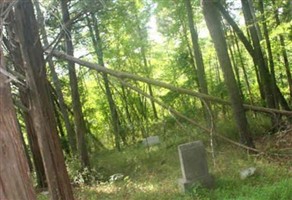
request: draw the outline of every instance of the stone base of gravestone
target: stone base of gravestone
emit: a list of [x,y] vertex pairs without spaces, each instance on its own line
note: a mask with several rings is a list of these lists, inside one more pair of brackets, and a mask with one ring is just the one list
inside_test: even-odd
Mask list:
[[180,145],[178,147],[180,163],[181,165],[182,177],[179,181],[179,185],[181,189],[182,192],[185,192],[190,189],[194,186],[196,185],[200,185],[207,188],[212,188],[214,185],[214,177],[209,174],[205,149],[203,143],[200,141],[197,141],[193,142]]
[[180,191],[184,193],[188,191],[196,186],[201,186],[205,188],[210,189],[214,188],[214,178],[211,174],[210,176],[206,176],[204,177],[200,180],[187,180],[182,178],[178,179],[178,183],[180,190]]

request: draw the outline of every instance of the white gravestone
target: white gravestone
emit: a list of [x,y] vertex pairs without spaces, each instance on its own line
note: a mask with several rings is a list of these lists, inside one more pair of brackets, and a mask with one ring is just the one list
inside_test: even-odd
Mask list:
[[180,163],[181,165],[182,177],[179,181],[180,189],[181,187],[182,192],[186,192],[189,188],[190,189],[195,185],[199,184],[207,188],[211,188],[214,186],[214,182],[213,178],[210,174],[209,175],[207,162],[205,149],[203,143],[200,141],[197,141],[193,142],[180,145],[178,147]]
[[159,136],[149,136],[151,137],[144,138],[142,142],[143,145],[146,146],[151,146],[155,145],[160,144],[160,141]]

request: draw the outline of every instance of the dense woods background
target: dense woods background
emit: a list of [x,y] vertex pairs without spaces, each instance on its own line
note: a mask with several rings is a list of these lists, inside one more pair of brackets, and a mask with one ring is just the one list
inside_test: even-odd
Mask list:
[[[190,136],[194,132],[209,139],[212,149],[224,140],[255,153],[264,152],[255,145],[254,139],[261,135],[273,135],[280,131],[291,129],[292,111],[292,79],[291,75],[292,49],[292,0],[238,0],[234,1],[186,0],[86,0],[80,1],[59,0],[41,1],[22,0],[14,1],[2,0],[0,4],[1,16],[0,20],[1,38],[0,56],[1,60],[0,75],[0,122],[1,164],[0,196],[6,199],[35,199],[33,187],[29,180],[28,171],[35,172],[36,185],[41,188],[48,186],[52,199],[74,199],[65,163],[76,158],[79,170],[94,170],[96,164],[90,160],[98,152],[111,149],[122,151],[151,135],[159,135],[166,140],[173,137],[168,130],[176,126],[182,127],[180,134]],[[183,127],[191,125],[191,130]]]

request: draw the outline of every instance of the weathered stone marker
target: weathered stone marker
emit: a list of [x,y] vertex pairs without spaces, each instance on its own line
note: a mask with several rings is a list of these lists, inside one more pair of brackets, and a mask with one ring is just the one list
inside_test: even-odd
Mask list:
[[193,186],[197,184],[199,184],[207,188],[211,188],[214,186],[214,182],[213,177],[209,174],[205,150],[203,143],[200,141],[197,141],[193,142],[180,145],[178,147],[180,163],[181,165],[182,177],[179,181],[180,189],[181,187],[182,192],[185,192]]
[[160,142],[159,136],[150,136],[148,137],[143,139],[142,144],[145,146],[153,146],[161,143]]

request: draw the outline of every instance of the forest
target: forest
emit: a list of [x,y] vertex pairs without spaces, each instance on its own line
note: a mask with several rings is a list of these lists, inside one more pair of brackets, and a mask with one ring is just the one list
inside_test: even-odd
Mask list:
[[193,199],[292,200],[292,0],[71,0],[0,0],[0,200],[93,200],[97,199],[128,200],[189,200]]

